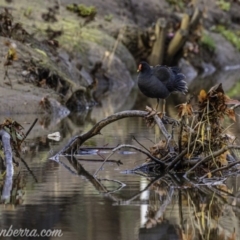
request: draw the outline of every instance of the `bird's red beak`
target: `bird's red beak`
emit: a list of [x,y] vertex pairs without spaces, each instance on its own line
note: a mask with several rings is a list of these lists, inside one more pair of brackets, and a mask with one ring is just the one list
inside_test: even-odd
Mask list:
[[140,72],[142,68],[142,64],[139,64],[137,72]]

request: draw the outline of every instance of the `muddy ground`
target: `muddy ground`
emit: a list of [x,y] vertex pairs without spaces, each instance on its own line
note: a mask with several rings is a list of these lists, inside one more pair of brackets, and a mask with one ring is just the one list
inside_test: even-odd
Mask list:
[[[229,23],[235,29],[239,28],[237,10],[240,4],[234,1],[230,11],[224,11],[218,7],[214,1],[186,1],[184,8],[169,4],[169,1],[162,0],[124,1],[113,1],[107,0],[101,1],[93,0],[80,2],[88,6],[96,6],[97,13],[94,19],[82,18],[66,9],[67,4],[75,3],[79,5],[80,1],[57,0],[59,1],[18,0],[6,1],[0,0],[1,13],[7,10],[12,16],[12,27],[17,23],[22,23],[21,27],[10,34],[5,32],[0,39],[1,55],[0,73],[1,77],[0,86],[1,102],[0,113],[26,113],[59,112],[74,111],[80,108],[90,107],[99,102],[106,92],[113,92],[119,89],[124,89],[124,93],[128,95],[135,83],[138,58],[134,57],[130,50],[120,42],[121,28],[127,25],[139,32],[148,30],[159,17],[165,17],[169,19],[178,18],[192,7],[201,9],[203,15],[200,23],[207,31],[221,20],[224,24]],[[223,68],[228,64],[235,66],[240,59],[239,52],[235,51],[234,47],[218,34],[213,36],[217,44],[216,53],[197,54],[198,58],[205,59],[194,63],[190,70],[183,65],[186,74],[203,70],[203,63],[209,59],[209,55],[217,56],[217,60],[213,56],[208,64],[216,67]],[[17,57],[10,64],[6,64],[6,57],[9,53],[10,49],[9,43],[15,45]],[[196,59],[195,53],[190,53],[186,58],[178,57],[191,65],[191,59]],[[112,97],[111,101],[116,105],[119,104],[120,99]],[[225,43],[224,52],[222,49],[223,43]],[[28,34],[23,34],[22,28]]]

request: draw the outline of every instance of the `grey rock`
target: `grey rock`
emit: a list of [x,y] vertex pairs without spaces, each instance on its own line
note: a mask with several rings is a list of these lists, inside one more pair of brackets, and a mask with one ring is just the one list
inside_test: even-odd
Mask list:
[[238,50],[227,40],[220,34],[211,32],[208,32],[209,36],[214,40],[216,44],[216,48],[214,53],[215,57],[213,59],[213,63],[217,68],[222,69],[226,68],[227,67],[232,67],[240,64],[240,54]]
[[181,58],[179,62],[179,67],[180,67],[182,72],[186,77],[186,82],[189,83],[193,81],[193,79],[195,79],[197,75],[197,72],[193,66],[187,61],[183,58]]

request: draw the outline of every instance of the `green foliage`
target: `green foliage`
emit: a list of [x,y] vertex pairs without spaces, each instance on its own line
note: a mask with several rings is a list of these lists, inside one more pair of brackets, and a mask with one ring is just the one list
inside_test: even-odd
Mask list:
[[231,98],[235,98],[235,97],[239,98],[240,86],[240,80],[239,82],[240,78],[239,80],[237,80],[235,85],[229,90],[228,89],[227,95]]
[[221,8],[219,9],[222,9],[224,11],[229,11],[231,6],[230,2],[223,0],[218,0],[216,4]]
[[184,9],[184,1],[182,0],[165,0],[171,5],[176,6],[180,8],[180,9]]
[[216,27],[216,31],[220,33],[230,42],[240,51],[240,39],[238,35],[234,31],[226,29],[225,26],[220,25]]
[[30,18],[32,15],[32,8],[28,7],[29,8],[25,9],[23,14],[25,17]]
[[66,9],[73,12],[78,14],[78,15],[82,17],[95,16],[97,12],[96,8],[93,6],[89,6],[89,7],[83,4],[78,4],[80,5],[74,4],[70,4],[66,6]]
[[104,16],[104,20],[110,22],[112,21],[113,15],[111,14],[106,15]]
[[202,35],[202,36],[200,41],[202,46],[207,48],[208,50],[213,51],[214,51],[216,47],[216,43],[215,42],[210,36],[205,33]]

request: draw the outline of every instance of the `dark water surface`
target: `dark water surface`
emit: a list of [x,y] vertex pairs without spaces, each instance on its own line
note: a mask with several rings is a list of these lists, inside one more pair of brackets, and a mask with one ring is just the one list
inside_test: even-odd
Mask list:
[[[148,178],[142,175],[123,173],[127,169],[131,169],[145,162],[146,156],[130,149],[123,149],[110,157],[111,162],[104,165],[98,174],[98,179],[93,179],[85,172],[79,171],[80,163],[89,174],[94,174],[101,164],[100,160],[107,157],[111,152],[108,148],[124,143],[140,146],[133,140],[133,136],[146,147],[152,146],[159,138],[159,131],[155,128],[149,130],[143,120],[137,118],[123,119],[108,126],[101,131],[101,135],[96,136],[85,143],[85,147],[105,147],[99,151],[85,149],[79,157],[77,163],[72,160],[62,157],[59,163],[48,158],[63,147],[72,136],[88,131],[99,120],[118,110],[113,107],[107,108],[98,108],[60,120],[49,119],[41,117],[26,141],[25,151],[22,155],[32,172],[27,169],[21,161],[15,172],[11,194],[11,198],[0,205],[0,229],[36,229],[38,233],[42,230],[57,229],[61,230],[63,235],[60,239],[103,240],[129,240],[138,239],[142,240],[179,239],[240,239],[239,224],[240,185],[237,177],[233,177],[217,186],[200,186],[196,188],[184,187],[176,187],[182,180],[176,176],[155,181],[147,190],[143,191],[153,179]],[[22,124],[27,129],[37,116],[30,115],[10,116]],[[60,141],[49,140],[46,134],[59,131],[62,137]],[[36,238],[32,237],[17,237],[17,239],[53,239],[53,237]],[[4,177],[0,177],[0,186],[3,190]],[[13,239],[13,237],[0,237],[0,239]],[[238,128],[232,128],[235,132],[239,132]],[[116,164],[120,160],[122,165]]]

